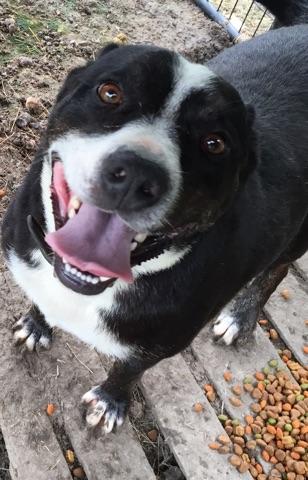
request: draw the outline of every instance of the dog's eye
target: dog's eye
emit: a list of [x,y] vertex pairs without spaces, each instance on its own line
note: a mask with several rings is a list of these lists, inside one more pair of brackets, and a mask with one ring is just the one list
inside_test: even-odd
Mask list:
[[201,139],[201,147],[204,152],[209,153],[215,155],[219,155],[225,152],[225,142],[222,137],[217,134],[210,134]]
[[123,99],[123,93],[120,87],[117,85],[113,83],[106,83],[101,85],[98,89],[98,94],[101,100],[105,103],[117,105],[121,104]]

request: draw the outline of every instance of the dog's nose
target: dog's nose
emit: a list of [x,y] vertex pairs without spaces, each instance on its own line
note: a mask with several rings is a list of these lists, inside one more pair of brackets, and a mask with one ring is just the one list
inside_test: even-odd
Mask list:
[[121,150],[113,153],[104,160],[101,179],[102,179],[102,188],[100,191],[100,206],[105,209],[110,210],[117,210],[121,212],[127,212],[138,211],[156,204],[167,191],[169,184],[169,179],[167,171],[164,168],[153,161],[143,158],[134,152],[126,150]]

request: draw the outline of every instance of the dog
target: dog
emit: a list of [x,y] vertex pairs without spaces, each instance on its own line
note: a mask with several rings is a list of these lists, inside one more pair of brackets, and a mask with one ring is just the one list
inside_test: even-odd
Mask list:
[[298,24],[308,19],[307,1],[262,1],[274,12],[279,23],[295,25],[277,29],[226,50],[206,65],[193,64],[174,52],[153,46],[106,46],[95,60],[70,72],[57,97],[37,154],[4,219],[2,231],[2,244],[8,266],[19,284],[33,302],[32,308],[15,325],[14,340],[32,350],[39,346],[50,347],[54,325],[70,332],[105,354],[116,358],[106,381],[84,394],[88,426],[102,425],[107,434],[121,425],[127,413],[132,389],[145,370],[187,347],[207,321],[215,319],[214,337],[228,345],[251,334],[264,304],[287,272],[289,264],[302,255],[308,247],[308,26]]

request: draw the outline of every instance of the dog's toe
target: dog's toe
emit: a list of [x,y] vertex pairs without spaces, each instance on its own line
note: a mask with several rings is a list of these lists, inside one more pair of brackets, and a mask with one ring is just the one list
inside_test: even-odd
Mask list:
[[127,407],[126,402],[118,401],[113,398],[109,394],[105,392],[102,386],[96,386],[84,394],[81,401],[87,406],[86,421],[89,427],[95,428],[101,424],[105,433],[110,433],[114,428],[122,425],[125,419]]
[[30,313],[28,313],[16,322],[13,326],[14,336],[13,336],[15,345],[19,345],[24,344],[29,351],[34,351],[38,345],[46,349],[50,348],[52,340],[52,331],[50,327],[46,325],[40,324],[35,321]]
[[214,335],[216,339],[220,339],[227,345],[231,345],[235,341],[239,334],[240,330],[239,323],[236,317],[222,312],[218,317],[214,325],[213,329]]

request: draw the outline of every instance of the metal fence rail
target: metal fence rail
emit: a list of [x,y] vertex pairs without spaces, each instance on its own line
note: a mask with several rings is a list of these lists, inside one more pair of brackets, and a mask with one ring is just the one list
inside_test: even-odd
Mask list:
[[251,37],[268,30],[271,26],[274,20],[274,19],[270,12],[257,2],[250,0],[197,0],[196,3],[208,14],[216,21],[221,24],[226,28],[233,39],[241,38],[243,39]]

